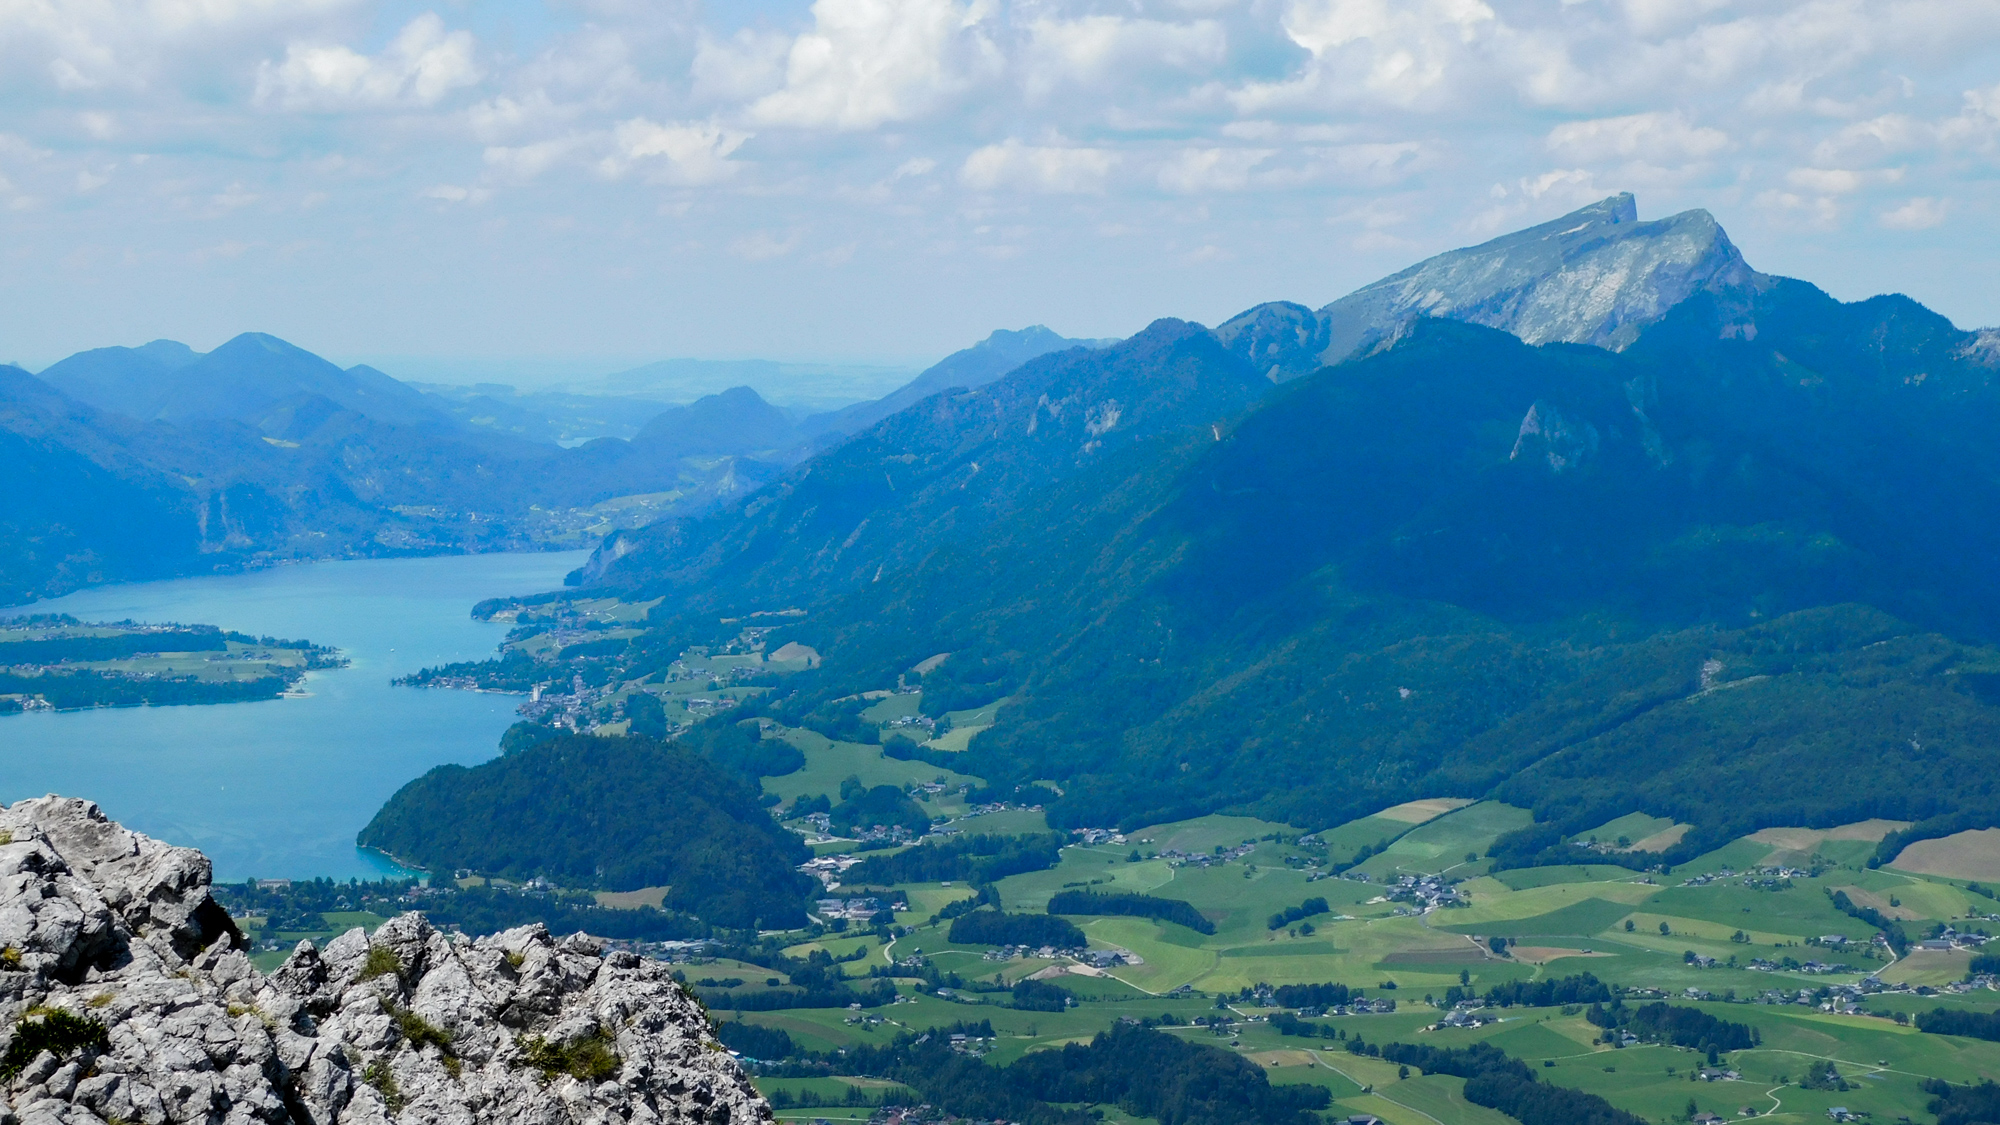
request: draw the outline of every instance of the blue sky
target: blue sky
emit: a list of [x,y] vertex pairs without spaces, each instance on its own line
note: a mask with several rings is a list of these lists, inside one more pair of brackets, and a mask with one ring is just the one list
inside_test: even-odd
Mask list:
[[1166,314],[1213,323],[1263,299],[1322,303],[1431,253],[1544,219],[1621,189],[1637,192],[1642,217],[1708,207],[1759,269],[1809,278],[1844,298],[1905,291],[1967,326],[2000,323],[2000,0],[905,0],[385,3],[362,0],[0,0],[0,358],[37,367],[83,347],[171,336],[205,349],[244,329],[269,331],[340,360],[377,362],[396,375],[576,375],[673,355],[921,364],[998,328],[1043,323],[1072,336],[1125,335]]

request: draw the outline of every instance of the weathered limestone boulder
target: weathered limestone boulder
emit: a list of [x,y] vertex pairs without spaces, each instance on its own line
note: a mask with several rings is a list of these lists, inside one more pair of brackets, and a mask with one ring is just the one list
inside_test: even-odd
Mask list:
[[211,864],[200,852],[166,845],[112,823],[90,802],[48,796],[0,811],[0,1125],[216,1123],[527,1125],[769,1122],[771,1111],[713,1037],[703,1011],[660,963],[613,951],[583,934],[557,940],[537,925],[478,940],[437,932],[414,912],[392,920],[370,938],[357,928],[318,949],[305,942],[268,977],[237,948],[242,935],[209,895]]

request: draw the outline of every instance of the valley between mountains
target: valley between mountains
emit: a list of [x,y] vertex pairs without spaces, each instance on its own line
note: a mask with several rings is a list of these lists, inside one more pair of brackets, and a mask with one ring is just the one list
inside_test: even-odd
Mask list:
[[[497,432],[454,404],[248,336],[197,359],[158,345],[13,380],[6,429],[19,464],[70,487],[77,511],[127,504],[119,528],[24,510],[4,576],[19,596],[103,577],[331,554],[595,542],[566,586],[470,607],[511,630],[497,654],[409,675],[410,688],[515,693],[521,715],[492,760],[409,779],[358,836],[429,880],[251,882],[214,888],[258,964],[412,911],[473,936],[538,923],[671,963],[781,1118],[919,1121],[1557,1125],[1750,1117],[1979,1123],[2000,1107],[2000,955],[1982,952],[2000,919],[2000,523],[2000,343],[1896,294],[1854,302],[1754,269],[1704,211],[1647,221],[1620,195],[1547,223],[1426,261],[1320,308],[1272,301],[1213,327],[1165,318],[1118,342],[1001,332],[878,402],[800,418],[743,389],[654,414],[631,434],[568,447]],[[210,393],[249,349],[288,358],[284,394]],[[160,388],[139,416],[107,413],[122,377]],[[176,473],[196,443],[229,472]]]

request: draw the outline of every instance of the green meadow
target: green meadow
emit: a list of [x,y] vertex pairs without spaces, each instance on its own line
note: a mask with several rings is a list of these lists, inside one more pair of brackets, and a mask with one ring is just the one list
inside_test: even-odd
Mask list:
[[[1603,863],[1493,872],[1485,853],[1499,836],[1531,823],[1528,811],[1496,802],[1416,802],[1321,831],[1301,844],[1298,828],[1249,817],[1216,815],[1134,829],[1121,844],[1070,845],[1055,868],[1005,877],[993,888],[1007,912],[1039,913],[1060,890],[1140,894],[1190,903],[1214,933],[1142,916],[1072,916],[1093,949],[1121,951],[1127,962],[1096,972],[1059,957],[992,960],[989,947],[955,943],[930,916],[974,891],[962,882],[899,885],[911,902],[896,936],[826,934],[787,952],[862,956],[843,965],[851,978],[916,954],[966,985],[941,998],[915,977],[898,977],[898,1002],[864,1012],[812,1009],[737,1012],[710,990],[715,1016],[785,1029],[805,1049],[823,1052],[964,1021],[990,1020],[997,1036],[987,1059],[997,1064],[1095,1035],[1120,1019],[1175,1018],[1173,1033],[1241,1053],[1275,1082],[1326,1085],[1335,1116],[1367,1112],[1395,1125],[1506,1125],[1510,1118],[1466,1101],[1460,1079],[1412,1072],[1346,1051],[1341,1041],[1281,1036],[1240,992],[1260,986],[1336,982],[1397,1002],[1397,1011],[1325,1019],[1348,1036],[1458,1046],[1486,1040],[1529,1064],[1542,1079],[1592,1092],[1651,1122],[1685,1121],[1690,1107],[1734,1119],[1745,1109],[1793,1123],[1820,1121],[1837,1105],[1882,1121],[1930,1121],[1922,1081],[2000,1079],[2000,1044],[1924,1034],[1884,1017],[1941,1007],[2000,1009],[2000,992],[1937,992],[1967,973],[1969,953],[1914,953],[1898,962],[1870,941],[1874,929],[1834,906],[1833,891],[1900,919],[1913,936],[1999,905],[1945,876],[1865,865],[1874,844],[1841,832],[1783,829],[1733,842],[1668,872]],[[1705,1058],[1670,1046],[1610,1047],[1578,1011],[1514,1008],[1484,1028],[1431,1030],[1444,991],[1585,973],[1626,988],[1649,989],[1758,1030],[1762,1044],[1726,1057],[1740,1080],[1693,1081]],[[808,758],[804,770],[765,783],[779,798],[837,792],[844,778],[907,787],[940,779],[950,788],[979,779],[881,755],[880,747],[782,731]],[[1800,991],[1858,982],[1871,973],[1902,990],[1867,998],[1862,1016],[1794,1002]],[[1616,847],[1677,831],[1674,822],[1633,812],[1580,835]],[[1042,813],[1013,809],[957,820],[959,832],[1021,834],[1047,831]],[[1465,897],[1465,904],[1421,911],[1395,888],[1402,876],[1440,876]],[[1007,988],[1032,975],[1075,997],[1065,1012],[1017,1011]],[[743,978],[727,996],[756,994],[771,974],[722,964],[688,967],[688,977]],[[830,1102],[843,1092],[835,1079],[766,1079],[766,1089],[811,1089]],[[864,714],[877,723],[915,712],[916,695],[882,698]],[[1849,1090],[1802,1089],[1806,1068],[1831,1062]],[[1745,873],[1772,858],[1811,869],[1781,881]],[[1786,960],[1839,965],[1831,973],[1752,968]],[[965,816],[956,791],[932,797],[933,816]],[[783,1111],[788,1121],[867,1114],[832,1108]],[[1184,1026],[1196,1016],[1231,1016],[1226,1032]],[[1324,899],[1325,911],[1285,922],[1307,899]],[[1826,934],[1850,939],[1840,950],[1816,944]],[[1927,864],[1978,862],[1952,852]],[[1117,1125],[1133,1121],[1112,1107],[1098,1107]],[[1374,853],[1336,877],[1365,847]]]

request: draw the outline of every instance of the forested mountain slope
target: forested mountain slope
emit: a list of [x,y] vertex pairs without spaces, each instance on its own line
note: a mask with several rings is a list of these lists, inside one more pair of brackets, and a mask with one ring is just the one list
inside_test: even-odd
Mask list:
[[0,367],[0,481],[6,481],[8,499],[0,509],[0,602],[23,601],[49,591],[99,581],[160,575],[191,565],[199,555],[201,531],[196,510],[183,490],[122,451],[120,441],[103,437],[92,426],[99,420],[92,409],[58,394],[16,367]]
[[888,399],[807,426],[744,386],[659,412],[629,441],[602,437],[571,449],[517,435],[539,430],[521,417],[486,417],[471,403],[426,394],[363,365],[346,369],[268,334],[244,333],[205,355],[173,341],[79,352],[34,377],[15,367],[0,375],[0,437],[10,481],[30,493],[4,521],[12,534],[0,557],[0,605],[93,583],[203,571],[282,559],[573,546],[595,541],[608,528],[693,512],[757,488],[866,419],[873,422],[926,393],[920,388],[987,382],[1025,359],[1071,343],[1043,328],[1001,333],[949,357]]
[[838,410],[810,416],[799,425],[804,433],[815,436],[855,434],[931,395],[955,387],[970,389],[983,386],[1025,363],[1046,354],[1078,346],[1091,347],[1109,344],[1114,341],[1067,339],[1039,324],[1020,330],[996,330],[979,343],[949,355],[894,392],[876,401],[860,403]]
[[666,522],[615,537],[597,552],[582,579],[654,595],[685,590],[692,606],[744,598],[813,599],[915,564],[940,547],[970,548],[989,525],[1032,491],[1158,435],[1222,425],[1267,391],[1267,382],[1199,325],[1162,320],[1131,339],[1102,350],[1076,348],[1043,356],[980,389],[932,396],[806,464],[749,500],[704,517]]
[[312,353],[265,333],[242,333],[205,355],[172,341],[157,341],[139,348],[103,348],[76,354],[41,372],[42,380],[95,407],[144,420],[189,421],[226,419],[255,424],[279,409],[316,398],[379,421],[402,424],[446,422],[446,415],[416,390],[366,366],[345,370]]
[[1537,346],[1477,325],[1419,319],[1385,349],[1263,393],[1267,375],[1199,326],[1166,321],[1114,349],[1046,357],[975,393],[929,399],[735,506],[626,537],[583,577],[598,588],[668,598],[654,616],[660,634],[696,639],[719,617],[795,605],[810,612],[770,638],[807,642],[827,657],[780,706],[797,711],[862,688],[887,686],[929,655],[952,654],[924,683],[964,705],[1006,697],[999,724],[974,741],[964,768],[991,778],[1059,783],[1051,818],[1064,824],[1143,823],[1226,809],[1319,828],[1410,797],[1499,795],[1536,807],[1546,824],[1504,847],[1520,863],[1545,854],[1566,825],[1587,827],[1636,808],[1693,824],[1684,853],[1769,824],[1826,824],[1988,807],[2000,721],[1988,686],[1999,669],[2000,595],[1982,578],[2000,559],[2000,458],[1993,368],[1973,336],[1900,296],[1843,305],[1806,283],[1751,275],[1741,285],[1694,291],[1619,350],[1559,343]]

